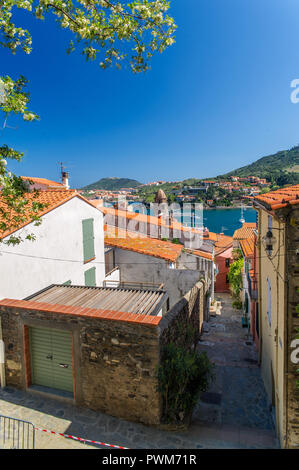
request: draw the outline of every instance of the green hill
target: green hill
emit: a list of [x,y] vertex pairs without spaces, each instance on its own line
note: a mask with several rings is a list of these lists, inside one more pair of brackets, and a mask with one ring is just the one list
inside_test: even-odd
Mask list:
[[116,191],[121,189],[122,188],[135,188],[141,185],[143,183],[138,182],[137,180],[125,178],[109,177],[107,178],[103,178],[96,182],[88,185],[80,189],[87,190],[94,190],[98,189]]
[[266,178],[273,185],[283,186],[287,184],[291,185],[295,184],[299,184],[299,145],[288,150],[280,151],[274,154],[263,157],[248,165],[232,171],[223,175],[217,177],[220,178],[226,178],[230,176],[246,177],[247,176],[256,176],[262,178]]

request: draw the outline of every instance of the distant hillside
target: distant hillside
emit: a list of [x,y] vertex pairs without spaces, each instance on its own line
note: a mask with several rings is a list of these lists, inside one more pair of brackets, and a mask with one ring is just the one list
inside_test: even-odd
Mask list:
[[135,188],[143,184],[133,179],[123,178],[111,177],[107,177],[109,178],[103,178],[96,182],[88,185],[80,189],[89,190],[93,190],[100,189],[107,190],[116,191],[122,188]]
[[287,150],[281,151],[271,155],[263,157],[248,165],[232,171],[224,175],[218,176],[218,178],[226,178],[230,176],[246,177],[247,176],[256,176],[261,178],[265,178],[273,184],[275,185],[282,186],[286,184],[299,184],[299,145]]

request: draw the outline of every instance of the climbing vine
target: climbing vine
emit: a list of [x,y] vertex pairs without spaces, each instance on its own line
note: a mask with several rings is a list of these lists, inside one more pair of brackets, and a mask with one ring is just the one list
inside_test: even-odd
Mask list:
[[234,298],[233,306],[238,309],[242,308],[242,302],[240,298],[240,293],[243,286],[242,274],[244,261],[242,257],[233,262],[230,266],[228,277],[232,294]]

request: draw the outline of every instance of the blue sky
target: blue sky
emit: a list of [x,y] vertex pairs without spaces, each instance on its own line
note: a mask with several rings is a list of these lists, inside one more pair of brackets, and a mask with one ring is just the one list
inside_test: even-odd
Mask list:
[[150,71],[135,76],[128,68],[103,70],[98,66],[99,60],[87,63],[79,51],[67,56],[66,50],[70,36],[49,17],[44,21],[35,20],[28,12],[16,15],[17,22],[30,29],[33,37],[33,52],[29,55],[19,52],[14,56],[4,49],[0,51],[1,73],[16,78],[20,73],[30,80],[31,110],[41,115],[41,121],[33,123],[10,120],[9,124],[17,129],[7,129],[1,135],[2,141],[26,153],[23,162],[11,167],[18,175],[37,176],[58,180],[59,174],[58,161],[68,162],[71,187],[80,187],[107,176],[129,177],[144,182],[156,180],[180,180],[191,177],[200,178],[214,176],[245,165],[261,157],[296,145],[299,141],[299,105],[292,104],[290,82],[299,77],[299,2],[294,0],[172,0],[171,13],[178,25],[175,44],[162,54],[153,58]]

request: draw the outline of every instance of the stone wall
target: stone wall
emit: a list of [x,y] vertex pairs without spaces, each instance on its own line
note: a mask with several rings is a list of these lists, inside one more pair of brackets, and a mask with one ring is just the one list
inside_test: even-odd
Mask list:
[[204,299],[204,283],[198,282],[177,304],[173,306],[161,320],[153,324],[147,324],[137,321],[106,320],[102,318],[78,315],[70,313],[55,313],[46,311],[32,310],[21,307],[0,305],[0,316],[2,324],[3,338],[6,348],[6,385],[29,390],[31,383],[29,337],[28,332],[30,327],[40,327],[58,329],[70,332],[72,336],[73,352],[74,404],[101,411],[120,418],[152,425],[159,425],[162,414],[162,399],[157,389],[158,385],[156,373],[160,362],[162,348],[169,342],[183,343],[186,335],[186,327],[191,324],[195,331],[193,340],[195,344],[199,337],[203,319]]
[[176,303],[162,319],[158,326],[160,347],[162,349],[164,345],[173,342],[178,345],[185,345],[187,327],[190,326],[194,329],[194,339],[193,337],[194,344],[197,344],[200,336],[203,322],[204,309],[205,289],[203,282],[199,282],[178,302]]
[[12,309],[2,306],[0,311],[2,319],[3,337],[6,347],[6,379],[7,385],[25,389],[29,386],[28,379],[30,375],[28,368],[30,361],[28,357],[29,349],[26,345],[26,326],[34,326],[67,330],[71,331],[73,340],[73,359],[75,404],[102,411],[115,416],[134,421],[139,421],[149,424],[157,424],[160,419],[160,398],[157,390],[156,368],[159,358],[159,348],[156,326],[138,324],[134,323],[77,317],[73,315],[53,314],[20,309]]
[[[299,390],[296,386],[296,381],[299,380],[299,375],[297,371],[299,364],[292,361],[291,356],[294,349],[292,345],[298,336],[299,330],[299,316],[296,310],[296,306],[299,305],[299,257],[296,251],[299,247],[299,210],[295,209],[286,215],[286,236],[287,244],[286,249],[287,263],[286,263],[288,271],[286,275],[288,290],[286,301],[287,307],[287,321],[286,330],[287,346],[286,351],[287,355],[286,360],[286,376],[287,380],[286,389],[286,419],[287,447],[293,449],[299,448]],[[298,352],[296,357],[299,358]]]

